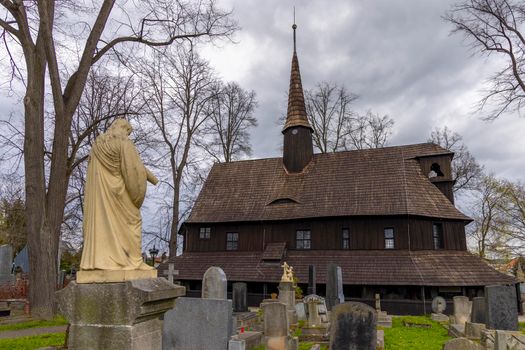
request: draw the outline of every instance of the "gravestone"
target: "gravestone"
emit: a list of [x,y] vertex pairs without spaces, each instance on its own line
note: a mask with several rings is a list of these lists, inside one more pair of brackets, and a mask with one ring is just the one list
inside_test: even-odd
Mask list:
[[377,342],[377,318],[375,310],[371,307],[362,303],[354,302],[335,305],[331,312],[330,347],[331,350],[375,350]]
[[228,350],[228,343],[233,332],[233,327],[232,304],[231,300],[188,298],[178,298],[174,308],[165,313],[162,337],[162,348],[165,350],[186,350],[191,349],[224,350]]
[[485,297],[474,297],[472,301],[472,310],[471,319],[473,323],[478,323],[485,324],[486,322],[486,304]]
[[233,312],[248,312],[247,303],[247,284],[243,282],[237,282],[232,284],[232,290]]
[[320,325],[322,322],[321,316],[319,312],[320,305],[324,302],[320,296],[314,295],[309,295],[302,299],[307,307],[308,321],[308,325],[311,327]]
[[307,316],[306,310],[307,304],[306,304],[303,302],[299,302],[298,304],[297,302],[295,306],[297,318],[299,320],[303,320],[303,321],[307,319],[306,314]]
[[174,286],[163,278],[155,278],[113,283],[100,283],[78,284],[74,282],[70,282],[67,287],[58,291],[56,295],[60,313],[64,315],[70,324],[69,328],[68,345],[69,349],[94,349],[117,350],[124,349],[157,350],[161,349],[162,335],[162,322],[161,318],[168,309],[172,308],[175,303],[175,298],[185,294],[185,288],[180,286]]
[[518,330],[518,313],[516,291],[515,287],[512,285],[497,285],[493,286],[485,286],[486,320],[487,328],[501,330],[507,330],[514,331]]
[[267,349],[284,350],[288,349],[289,336],[288,331],[288,316],[287,307],[284,303],[278,302],[271,303],[262,304],[262,307],[264,315],[264,327],[265,343]]
[[13,276],[12,272],[13,268],[13,247],[7,244],[3,244],[5,245],[0,245],[0,282],[6,282],[13,281]]
[[447,341],[443,347],[443,350],[483,350],[483,347],[475,342],[463,337],[459,337],[461,338],[457,338]]
[[377,294],[376,292],[375,297],[375,308],[378,313],[379,311],[380,313],[381,309],[380,294]]
[[340,267],[333,264],[329,264],[327,270],[326,298],[326,305],[329,311],[336,305],[344,302],[343,286],[342,275],[342,271]]
[[278,286],[279,292],[278,299],[281,303],[285,304],[287,309],[288,315],[288,319],[289,325],[297,323],[297,316],[295,306],[295,288],[293,282],[281,281]]
[[465,329],[464,333],[467,338],[472,339],[480,339],[482,331],[486,329],[486,328],[485,324],[469,322],[465,322]]
[[216,299],[227,300],[227,281],[226,276],[224,272],[220,267],[213,267],[208,268],[203,277],[202,284],[202,299]]
[[29,273],[29,265],[28,250],[27,246],[24,246],[24,247],[16,256],[14,260],[14,264],[15,268],[20,267],[24,273]]
[[309,265],[308,285],[307,292],[308,295],[316,294],[316,267],[313,265]]
[[437,296],[432,301],[432,311],[437,314],[442,314],[446,309],[446,301],[443,297]]
[[460,325],[464,325],[466,321],[470,321],[471,307],[471,303],[468,298],[469,297],[463,296],[453,296],[454,313],[455,323]]
[[163,275],[167,276],[168,281],[171,283],[175,282],[174,281],[174,276],[177,276],[179,273],[179,271],[174,269],[174,265],[175,264],[171,263],[169,264],[168,265],[168,269],[163,271]]

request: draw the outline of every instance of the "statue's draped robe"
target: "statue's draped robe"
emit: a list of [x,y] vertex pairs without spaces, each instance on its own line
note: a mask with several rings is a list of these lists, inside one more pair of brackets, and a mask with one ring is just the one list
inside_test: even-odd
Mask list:
[[141,252],[141,223],[140,207],[144,199],[147,185],[146,181],[147,177],[145,168],[134,145],[126,136],[113,133],[106,133],[97,138],[90,154],[84,202],[84,219],[83,226],[84,244],[80,268],[84,270],[96,269],[111,270],[131,270],[140,268],[143,263]]

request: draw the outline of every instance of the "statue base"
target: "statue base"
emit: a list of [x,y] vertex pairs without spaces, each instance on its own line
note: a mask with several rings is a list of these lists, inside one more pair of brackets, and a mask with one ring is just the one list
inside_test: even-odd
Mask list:
[[185,295],[185,287],[177,286],[161,278],[128,281],[117,283],[89,283],[79,284],[73,281],[65,288],[56,293],[60,313],[64,315],[70,324],[68,342],[68,349],[99,349],[162,350],[162,317],[165,312],[173,308],[177,297]]
[[81,270],[77,272],[76,282],[79,284],[92,283],[105,283],[122,282],[136,280],[157,278],[157,269],[152,269],[150,270]]

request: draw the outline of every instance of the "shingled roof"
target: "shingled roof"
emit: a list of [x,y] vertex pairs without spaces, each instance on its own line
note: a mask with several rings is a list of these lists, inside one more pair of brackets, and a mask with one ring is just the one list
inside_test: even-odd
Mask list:
[[[351,285],[403,285],[436,286],[479,286],[508,283],[517,283],[516,279],[495,270],[478,257],[466,251],[432,251],[380,250],[359,251],[345,250],[332,251],[317,250],[307,251],[289,250],[284,260],[292,267],[298,279],[303,283],[308,282],[308,265],[315,265],[317,272],[317,283],[326,283],[326,272],[327,264],[334,263],[342,267],[343,283]],[[170,259],[170,263],[174,263],[179,272],[178,279],[185,280],[200,280],[209,266],[219,266],[224,270],[229,281],[262,282],[279,282],[282,274],[280,263],[265,263],[262,259],[262,252],[236,251],[225,254],[221,252],[186,252],[181,256]],[[166,264],[160,266],[158,270],[165,270]]]
[[206,182],[186,223],[239,222],[346,216],[409,215],[470,221],[469,218],[457,210],[438,188],[434,186],[422,172],[417,157],[453,154],[449,151],[431,143],[321,154],[315,154],[312,161],[300,174],[288,174],[283,167],[282,158],[275,158],[215,164],[211,170]]

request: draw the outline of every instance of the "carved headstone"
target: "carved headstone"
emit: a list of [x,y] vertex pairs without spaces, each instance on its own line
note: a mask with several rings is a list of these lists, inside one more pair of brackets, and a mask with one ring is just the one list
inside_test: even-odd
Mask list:
[[213,267],[208,268],[204,275],[202,283],[202,299],[216,299],[227,300],[227,281],[226,276],[224,272],[220,267]]
[[307,294],[316,294],[316,267],[313,265],[309,265],[309,270],[308,285]]
[[237,282],[232,284],[232,297],[234,312],[245,312],[248,310],[247,305],[247,284],[243,282]]
[[470,321],[471,307],[471,303],[468,298],[469,297],[463,296],[453,296],[454,310],[454,316],[456,324],[464,325],[465,322]]
[[335,305],[331,312],[330,347],[331,350],[375,350],[377,343],[377,318],[375,310],[369,306],[362,303],[352,302]]
[[515,287],[512,285],[498,285],[494,286],[486,286],[485,289],[486,311],[486,320],[487,328],[501,330],[509,330],[514,331],[518,330],[518,315],[516,291]]
[[326,298],[326,304],[329,311],[336,305],[344,302],[343,286],[342,275],[342,271],[340,267],[333,264],[329,264],[327,271]]
[[443,297],[437,296],[432,301],[432,311],[435,313],[443,313],[446,309],[446,301]]
[[471,319],[473,323],[478,323],[485,324],[486,322],[486,306],[485,297],[474,297],[472,301],[472,310]]

